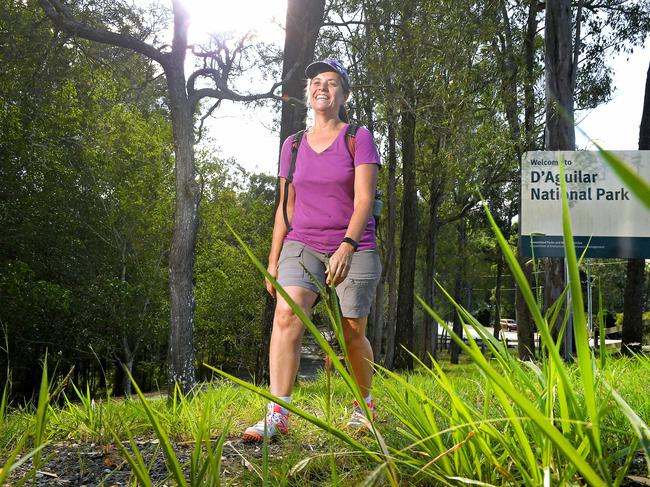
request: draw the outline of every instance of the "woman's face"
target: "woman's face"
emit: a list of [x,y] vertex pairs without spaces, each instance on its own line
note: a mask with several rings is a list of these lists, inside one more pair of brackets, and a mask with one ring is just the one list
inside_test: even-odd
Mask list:
[[339,109],[345,102],[348,96],[345,92],[343,88],[340,76],[334,72],[323,72],[313,77],[310,82],[309,87],[309,102],[314,110],[323,111],[331,111],[337,114]]

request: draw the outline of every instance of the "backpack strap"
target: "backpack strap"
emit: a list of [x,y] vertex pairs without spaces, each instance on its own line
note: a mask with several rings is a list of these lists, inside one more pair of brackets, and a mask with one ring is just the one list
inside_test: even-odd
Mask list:
[[354,124],[349,124],[349,125],[346,131],[346,147],[350,156],[351,156],[354,165],[354,161],[356,149],[356,142],[355,138],[357,131],[359,127]]
[[[355,137],[359,127],[354,124],[349,124],[346,134],[346,146],[354,165],[354,161],[356,150],[356,141]],[[375,233],[378,232],[379,221],[382,207],[383,209],[383,204],[380,191],[377,188],[375,195],[373,209],[373,216],[375,220]]]
[[288,234],[291,230],[291,226],[289,222],[287,209],[289,185],[292,182],[296,163],[298,150],[305,130],[301,130],[293,135],[290,164],[288,174],[285,180],[283,206],[283,215],[287,232]]

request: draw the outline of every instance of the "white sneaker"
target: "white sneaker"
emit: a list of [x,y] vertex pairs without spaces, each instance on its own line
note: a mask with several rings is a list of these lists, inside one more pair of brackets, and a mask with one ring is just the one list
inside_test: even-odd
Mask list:
[[354,409],[350,418],[347,424],[348,428],[357,429],[367,428],[371,425],[369,423],[375,419],[375,412],[374,401],[372,400],[367,406],[370,411],[371,415],[370,420],[365,413],[356,400],[354,400]]
[[286,434],[288,431],[288,414],[282,413],[282,407],[273,403],[269,403],[266,417],[258,422],[254,425],[246,429],[242,437],[242,441],[247,443],[252,442],[262,443],[264,441],[265,427],[266,422],[266,433],[270,441],[279,434]]

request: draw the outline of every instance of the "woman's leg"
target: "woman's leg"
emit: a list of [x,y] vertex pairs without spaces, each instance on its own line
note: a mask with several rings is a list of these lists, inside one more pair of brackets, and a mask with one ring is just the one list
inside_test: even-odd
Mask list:
[[370,362],[373,361],[373,352],[370,343],[365,334],[368,318],[368,316],[358,318],[342,318],[343,333],[349,358],[353,371],[354,376],[363,396],[367,397],[370,390],[373,374],[373,370]]
[[[277,396],[290,396],[293,388],[300,360],[300,354],[304,325],[285,300],[278,293],[270,344],[269,359],[271,393]],[[304,312],[309,316],[317,297],[316,293],[308,289],[296,286],[286,286],[285,290]]]

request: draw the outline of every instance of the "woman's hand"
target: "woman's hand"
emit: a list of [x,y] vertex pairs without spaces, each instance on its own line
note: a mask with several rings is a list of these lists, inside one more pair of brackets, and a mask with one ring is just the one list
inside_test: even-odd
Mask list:
[[326,270],[326,284],[330,286],[336,286],[346,278],[350,269],[354,248],[349,243],[343,242],[336,251],[329,259],[329,264]]
[[[267,291],[271,296],[272,298],[276,299],[276,291],[271,282],[265,276],[265,286]],[[270,263],[267,268],[267,270],[276,280],[278,276],[278,265],[275,263]]]

